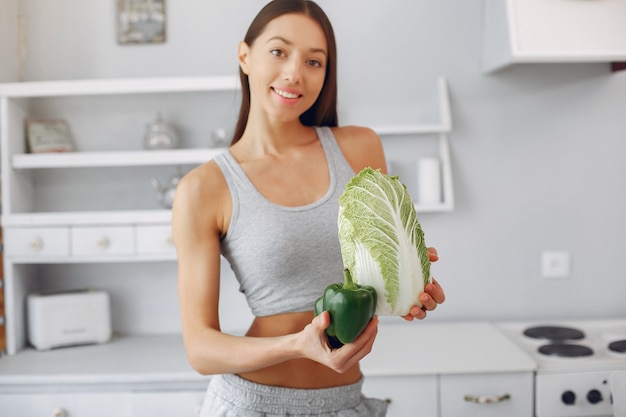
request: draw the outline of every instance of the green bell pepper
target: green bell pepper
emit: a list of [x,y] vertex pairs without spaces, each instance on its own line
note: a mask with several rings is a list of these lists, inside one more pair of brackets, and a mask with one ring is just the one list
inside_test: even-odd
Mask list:
[[376,291],[373,287],[355,284],[347,267],[344,271],[344,282],[332,284],[327,287],[322,296],[317,299],[314,308],[315,317],[324,311],[328,311],[330,315],[330,324],[325,331],[329,339],[329,343],[332,348],[339,348],[344,344],[353,342],[365,328],[375,314],[377,298]]

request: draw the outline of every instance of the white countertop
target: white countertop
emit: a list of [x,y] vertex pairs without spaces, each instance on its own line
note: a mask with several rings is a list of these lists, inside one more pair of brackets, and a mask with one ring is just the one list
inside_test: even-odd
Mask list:
[[530,371],[535,369],[535,361],[492,324],[487,322],[453,322],[441,323],[422,321],[394,325],[381,322],[372,353],[361,361],[362,370],[365,375],[408,375],[513,372]]
[[[34,385],[116,384],[121,386],[130,386],[150,384],[178,384],[204,387],[208,378],[197,374],[187,363],[180,334],[165,336],[140,336],[115,338],[107,344],[55,349],[42,352],[27,348],[16,355],[0,357],[0,393]],[[531,371],[535,369],[535,362],[495,327],[488,322],[444,323],[412,322],[395,325],[383,322],[379,327],[379,332],[372,353],[361,362],[364,375],[378,376]]]

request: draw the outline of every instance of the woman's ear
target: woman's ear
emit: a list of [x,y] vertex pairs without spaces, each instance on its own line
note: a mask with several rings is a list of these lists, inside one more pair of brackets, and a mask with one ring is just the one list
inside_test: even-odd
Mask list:
[[239,43],[238,54],[238,58],[240,67],[244,74],[248,75],[248,62],[250,51],[250,49],[246,42],[243,41]]

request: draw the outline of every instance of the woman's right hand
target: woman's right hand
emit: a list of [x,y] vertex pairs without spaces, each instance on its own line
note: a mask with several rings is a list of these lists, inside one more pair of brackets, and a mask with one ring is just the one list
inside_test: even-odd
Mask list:
[[301,344],[304,356],[328,367],[339,373],[345,372],[357,364],[362,359],[371,352],[377,334],[378,324],[378,317],[376,314],[361,334],[351,343],[346,344],[337,349],[331,349],[328,343],[328,339],[325,330],[330,325],[330,314],[325,310],[323,313],[315,317],[301,332]]

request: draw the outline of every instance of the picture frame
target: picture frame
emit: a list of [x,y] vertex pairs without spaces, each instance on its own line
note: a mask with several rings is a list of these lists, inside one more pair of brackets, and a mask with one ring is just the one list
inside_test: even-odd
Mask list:
[[26,135],[29,152],[34,153],[61,152],[70,152],[74,151],[74,146],[70,129],[68,123],[64,120],[26,120]]
[[117,12],[118,44],[145,44],[164,43],[166,40],[166,15],[165,0],[117,0]]

